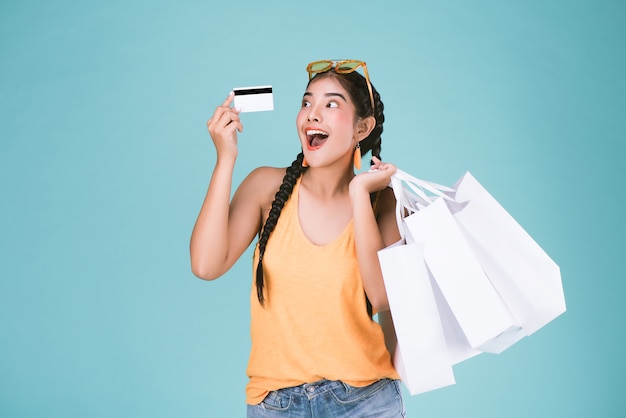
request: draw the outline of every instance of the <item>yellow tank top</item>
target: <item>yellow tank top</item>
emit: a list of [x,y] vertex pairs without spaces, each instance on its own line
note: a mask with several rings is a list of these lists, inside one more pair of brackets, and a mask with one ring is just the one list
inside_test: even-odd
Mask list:
[[[321,380],[341,380],[350,385],[362,387],[384,378],[399,378],[386,348],[381,327],[369,317],[366,308],[366,299],[357,262],[352,220],[333,242],[322,246],[312,244],[301,230],[298,214],[298,180],[291,196],[284,206],[275,229],[268,242],[264,256],[264,271],[266,298],[264,307],[259,305],[254,278],[251,293],[251,351],[247,371],[250,379],[246,389],[247,404],[259,404],[269,391]],[[254,269],[258,261],[258,244],[254,254]]]

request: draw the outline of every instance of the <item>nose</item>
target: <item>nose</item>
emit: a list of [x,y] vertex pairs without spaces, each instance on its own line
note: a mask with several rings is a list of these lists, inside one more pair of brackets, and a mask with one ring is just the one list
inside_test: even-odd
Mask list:
[[307,121],[312,122],[312,121],[319,122],[320,120],[320,114],[318,110],[317,106],[313,105],[312,104],[307,115]]

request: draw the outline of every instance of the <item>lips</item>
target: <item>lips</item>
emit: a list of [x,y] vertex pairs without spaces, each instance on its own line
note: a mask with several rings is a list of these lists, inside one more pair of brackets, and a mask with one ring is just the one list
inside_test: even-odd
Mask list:
[[315,150],[320,148],[326,141],[329,135],[327,132],[317,129],[307,129],[306,131],[308,148],[311,150]]

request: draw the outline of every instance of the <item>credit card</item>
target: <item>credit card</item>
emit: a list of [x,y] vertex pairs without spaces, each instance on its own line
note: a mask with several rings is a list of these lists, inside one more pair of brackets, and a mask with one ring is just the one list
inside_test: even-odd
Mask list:
[[241,112],[246,112],[269,111],[274,109],[272,86],[255,86],[253,87],[239,87],[233,89],[234,95],[234,107],[240,108]]

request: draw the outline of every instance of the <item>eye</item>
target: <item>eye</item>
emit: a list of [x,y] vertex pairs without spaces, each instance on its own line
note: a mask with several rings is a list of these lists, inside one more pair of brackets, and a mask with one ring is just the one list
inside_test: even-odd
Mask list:
[[338,103],[336,101],[332,101],[327,104],[327,107],[333,108],[337,108],[338,107]]
[[300,105],[304,108],[305,107],[310,107],[310,102],[309,102],[305,100],[303,100],[302,103],[302,105]]

